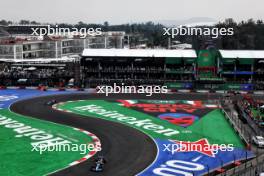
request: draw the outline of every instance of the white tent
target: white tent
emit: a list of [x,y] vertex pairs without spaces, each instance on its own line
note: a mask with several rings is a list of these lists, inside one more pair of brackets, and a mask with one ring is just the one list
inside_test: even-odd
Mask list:
[[29,59],[8,59],[0,58],[0,61],[14,63],[34,63],[32,62],[37,63],[43,63],[58,62],[72,62],[77,60],[79,58],[75,57],[64,57],[60,58],[45,58]]
[[259,59],[263,59],[264,57],[264,50],[219,50],[222,57],[225,58],[242,58]]
[[148,57],[168,57],[187,58],[196,58],[197,56],[195,50],[190,49],[186,50],[179,49],[179,50],[158,49],[85,49],[82,54],[83,57],[141,57],[139,58]]

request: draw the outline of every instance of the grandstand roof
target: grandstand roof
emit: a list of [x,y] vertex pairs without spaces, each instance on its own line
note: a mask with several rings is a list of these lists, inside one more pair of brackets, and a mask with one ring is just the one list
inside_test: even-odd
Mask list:
[[77,57],[73,58],[75,57],[64,57],[60,58],[45,58],[29,59],[8,59],[0,58],[0,62],[4,62],[17,63],[25,63],[23,62],[27,63],[28,61],[28,63],[32,62],[37,63],[43,63],[58,62],[68,62],[75,61]]
[[197,56],[195,50],[175,50],[157,49],[85,49],[82,54],[82,56],[87,57],[165,57],[184,58],[196,58]]
[[225,58],[245,58],[260,59],[264,59],[264,50],[219,50],[222,57]]

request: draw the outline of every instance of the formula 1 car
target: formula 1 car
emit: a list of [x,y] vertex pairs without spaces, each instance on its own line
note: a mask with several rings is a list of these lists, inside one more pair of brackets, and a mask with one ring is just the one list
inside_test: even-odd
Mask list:
[[95,163],[92,165],[91,170],[91,171],[96,172],[102,172],[103,170],[104,165],[106,162],[105,158],[102,156],[97,156],[99,157],[95,159]]
[[52,100],[51,100],[45,103],[47,104],[44,105],[51,106],[57,103],[58,102],[54,99]]

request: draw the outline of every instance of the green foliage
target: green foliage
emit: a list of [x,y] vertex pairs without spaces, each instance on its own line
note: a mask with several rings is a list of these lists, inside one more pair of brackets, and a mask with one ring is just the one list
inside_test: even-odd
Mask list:
[[[61,27],[91,28],[102,28],[103,31],[125,31],[130,37],[130,46],[135,46],[139,44],[143,41],[149,47],[158,47],[156,46],[164,47],[168,47],[168,37],[163,35],[164,31],[164,26],[160,24],[152,23],[154,22],[139,23],[112,25],[106,21],[101,24],[96,24],[86,23],[81,21],[76,24],[61,23],[57,24]],[[262,20],[255,21],[251,19],[237,23],[231,17],[223,22],[219,22],[215,27],[222,28],[234,28],[234,36],[222,36],[215,40],[216,47],[220,49],[264,49],[264,24]],[[179,36],[175,39],[185,43],[189,43],[193,45],[196,50],[204,49],[203,44],[207,39],[200,36]],[[22,24],[40,24],[39,22],[27,20],[20,20],[19,23]],[[0,20],[0,25],[5,26],[14,22],[4,20]]]

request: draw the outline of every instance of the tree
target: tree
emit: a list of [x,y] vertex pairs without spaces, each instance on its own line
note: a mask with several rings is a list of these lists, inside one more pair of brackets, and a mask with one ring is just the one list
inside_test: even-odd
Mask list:
[[4,25],[4,26],[8,25],[8,22],[5,20],[1,20],[0,23],[0,25]]
[[23,25],[30,24],[30,21],[28,20],[20,20],[19,24]]

